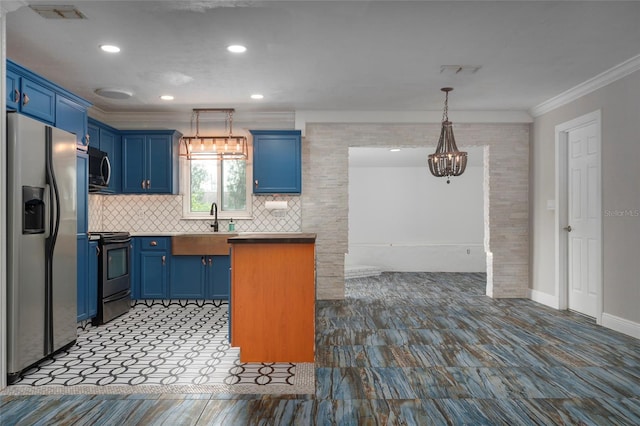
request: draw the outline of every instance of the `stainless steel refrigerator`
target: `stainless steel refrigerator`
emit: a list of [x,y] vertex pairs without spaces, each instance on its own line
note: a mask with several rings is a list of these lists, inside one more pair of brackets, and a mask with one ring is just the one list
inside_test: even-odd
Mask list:
[[72,134],[44,124],[14,112],[8,112],[7,117],[7,195],[8,199],[7,226],[7,298],[8,324],[7,358],[9,383],[14,382],[23,370],[65,347],[74,343],[76,339],[77,283],[76,257],[77,253],[76,232],[77,197],[76,192],[76,137]]

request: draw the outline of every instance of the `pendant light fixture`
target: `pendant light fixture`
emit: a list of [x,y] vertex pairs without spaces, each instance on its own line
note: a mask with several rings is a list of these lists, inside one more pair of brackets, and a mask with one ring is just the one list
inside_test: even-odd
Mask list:
[[428,156],[428,163],[430,172],[437,177],[447,177],[447,184],[450,184],[450,176],[459,176],[465,172],[467,161],[467,152],[458,151],[455,141],[452,125],[448,118],[448,97],[449,93],[454,88],[446,87],[441,89],[445,94],[445,101],[443,115],[441,132],[435,153]]
[[[193,109],[192,118],[192,126],[195,117],[196,129],[195,136],[183,136],[180,141],[180,156],[186,157],[188,160],[197,159],[215,160],[248,159],[248,145],[246,136],[233,136],[233,117],[234,109],[203,108],[201,109]],[[225,129],[229,131],[227,135],[204,136],[199,134],[199,122],[201,113],[225,113]]]

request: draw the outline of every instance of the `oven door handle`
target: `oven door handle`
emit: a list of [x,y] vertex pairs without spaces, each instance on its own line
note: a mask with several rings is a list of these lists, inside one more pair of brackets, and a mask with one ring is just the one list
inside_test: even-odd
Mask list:
[[110,239],[104,242],[103,245],[116,244],[128,243],[132,240],[131,239],[129,236],[128,238],[122,239]]
[[131,290],[129,289],[125,291],[127,292],[125,293],[121,292],[104,298],[102,300],[103,303],[106,303],[115,301],[120,300],[126,298],[130,298]]

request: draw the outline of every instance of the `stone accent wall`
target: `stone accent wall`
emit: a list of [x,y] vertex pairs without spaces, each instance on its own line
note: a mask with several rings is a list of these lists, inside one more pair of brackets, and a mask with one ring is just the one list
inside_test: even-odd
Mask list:
[[[316,249],[317,257],[317,299],[344,299],[344,256],[348,249],[348,147],[398,147],[435,146],[440,132],[440,124],[363,124],[307,123],[303,147],[302,231],[317,233]],[[454,122],[454,130],[459,148],[467,146],[485,146],[485,165],[488,178],[485,182],[485,198],[489,203],[485,226],[486,249],[488,256],[488,276],[494,278],[487,288],[489,296],[498,298],[507,297],[526,297],[528,288],[529,242],[528,232],[529,124],[459,124]],[[384,194],[381,194],[381,208],[384,208]],[[425,157],[425,173],[429,173],[427,166]]]

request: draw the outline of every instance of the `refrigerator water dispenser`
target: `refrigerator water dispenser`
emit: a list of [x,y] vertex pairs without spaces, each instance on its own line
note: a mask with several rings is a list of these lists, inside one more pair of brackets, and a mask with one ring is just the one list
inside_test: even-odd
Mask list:
[[38,187],[24,186],[22,187],[23,197],[23,225],[22,234],[40,234],[45,232],[45,213],[44,192],[44,188]]

